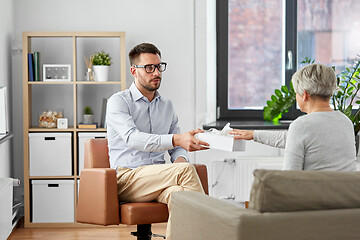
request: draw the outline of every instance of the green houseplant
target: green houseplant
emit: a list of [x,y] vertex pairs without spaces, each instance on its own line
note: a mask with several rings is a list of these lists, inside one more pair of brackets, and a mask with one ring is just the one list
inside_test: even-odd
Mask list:
[[110,66],[112,62],[111,63],[111,58],[109,54],[110,53],[106,53],[102,50],[101,52],[97,52],[93,55],[92,64],[95,65],[99,65]]
[[[357,135],[360,130],[360,108],[355,109],[353,104],[360,104],[359,97],[357,96],[360,89],[360,59],[359,55],[354,64],[337,75],[337,83],[338,87],[331,99],[331,104],[333,105],[333,109],[343,112],[352,122],[354,127],[355,135]],[[267,106],[264,107],[264,120],[272,121],[277,124],[283,113],[286,113],[291,106],[296,103],[296,95],[291,83],[289,90],[286,86],[282,86],[280,90],[276,88],[275,94],[271,96],[271,100],[267,101]],[[308,58],[301,62],[308,64],[316,62]],[[333,67],[333,68],[335,72],[335,67]]]
[[92,109],[90,106],[86,106],[83,111],[83,123],[86,124],[92,124],[93,122],[93,117],[94,117]]
[[108,81],[109,72],[109,68],[112,63],[111,60],[110,54],[103,51],[99,52],[96,52],[92,57],[92,63],[95,75],[95,80],[103,82],[104,81]]

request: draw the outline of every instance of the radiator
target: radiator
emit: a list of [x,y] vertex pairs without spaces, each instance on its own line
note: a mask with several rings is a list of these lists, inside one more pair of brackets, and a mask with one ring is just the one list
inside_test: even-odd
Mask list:
[[14,225],[13,224],[13,216],[14,218],[13,209],[13,186],[18,186],[19,184],[19,180],[15,179],[7,178],[0,178],[0,240],[6,240],[12,231]]
[[250,197],[250,193],[252,185],[254,179],[253,174],[254,169],[275,169],[282,170],[283,158],[281,157],[242,157],[244,158],[229,159],[215,160],[211,161],[210,187],[210,191],[211,195],[218,198],[229,199],[235,200],[236,202],[240,202],[249,201]]

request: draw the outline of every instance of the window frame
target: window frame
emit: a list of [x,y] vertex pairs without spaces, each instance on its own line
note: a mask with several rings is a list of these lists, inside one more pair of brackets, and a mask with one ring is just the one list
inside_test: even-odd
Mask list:
[[[216,120],[244,120],[249,121],[253,120],[256,121],[263,120],[263,110],[232,110],[228,109],[228,43],[229,35],[228,30],[229,16],[228,14],[229,0],[216,0],[216,44],[217,48],[216,55],[217,76],[216,91],[216,96],[217,100],[216,107]],[[288,65],[287,56],[288,51],[292,51],[292,68],[288,69],[284,66],[283,76],[285,77],[285,85],[290,88],[291,77],[296,70],[297,62],[297,0],[283,0],[285,5],[284,9],[285,31],[284,64]],[[283,115],[282,120],[293,120],[302,114],[299,109],[296,108],[296,104],[294,104],[287,113]]]

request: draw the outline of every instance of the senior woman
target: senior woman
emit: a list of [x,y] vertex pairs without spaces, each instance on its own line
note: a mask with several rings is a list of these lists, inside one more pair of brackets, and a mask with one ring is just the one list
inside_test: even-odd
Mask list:
[[349,118],[339,111],[334,111],[330,106],[329,101],[337,86],[335,73],[332,68],[321,64],[311,64],[297,71],[292,77],[292,81],[296,95],[296,100],[302,112],[306,112],[308,114],[298,118],[290,124],[288,131],[244,130],[239,130],[235,129],[229,133],[233,134],[235,139],[242,139],[251,140],[275,147],[285,148],[283,170],[323,170],[342,171],[349,172],[356,171],[356,161],[355,139],[353,125]]

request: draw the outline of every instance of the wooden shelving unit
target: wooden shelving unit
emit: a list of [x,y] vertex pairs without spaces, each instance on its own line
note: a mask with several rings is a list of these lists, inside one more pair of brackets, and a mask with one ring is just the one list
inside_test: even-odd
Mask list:
[[[24,226],[27,228],[50,227],[88,227],[91,225],[74,223],[33,223],[31,219],[31,180],[51,180],[62,179],[69,180],[74,180],[75,184],[74,203],[76,216],[77,188],[77,180],[81,178],[78,174],[78,138],[77,136],[79,132],[105,132],[106,128],[88,129],[80,129],[76,127],[80,121],[79,116],[82,109],[79,105],[79,98],[83,97],[84,93],[87,89],[81,91],[81,88],[92,87],[100,88],[92,91],[100,92],[103,87],[110,87],[113,92],[126,89],[126,72],[125,33],[123,32],[23,32],[23,122],[24,162],[24,199],[25,211]],[[29,133],[36,132],[68,132],[72,133],[72,165],[73,167],[71,176],[30,176],[29,171]],[[52,51],[58,51],[59,58],[64,54],[71,55],[72,73],[72,81],[59,81],[53,82],[35,81],[29,81],[28,70],[28,53],[35,51],[32,47],[32,41],[44,41],[56,39],[61,40],[65,39],[69,42],[72,49],[55,49],[59,46],[51,46],[51,43],[46,47]],[[67,87],[67,95],[71,95],[72,109],[66,109],[72,120],[68,122],[69,127],[67,129],[45,128],[39,128],[35,123],[34,115],[36,115],[32,108],[35,108],[33,101],[38,97],[33,92],[36,86],[38,92],[47,87],[56,88],[63,87]],[[114,39],[120,43],[117,47],[118,52],[111,52],[110,55],[116,57],[116,63],[112,64],[111,68],[114,68],[119,74],[114,78],[106,82],[85,81],[79,77],[82,66],[83,56],[79,56],[79,49],[86,49],[87,46],[81,46],[83,42],[96,40],[95,44],[107,39]],[[39,53],[43,56],[47,54],[46,49]],[[87,49],[97,51],[101,50],[101,43],[98,49]],[[57,59],[53,55],[51,57]]]

